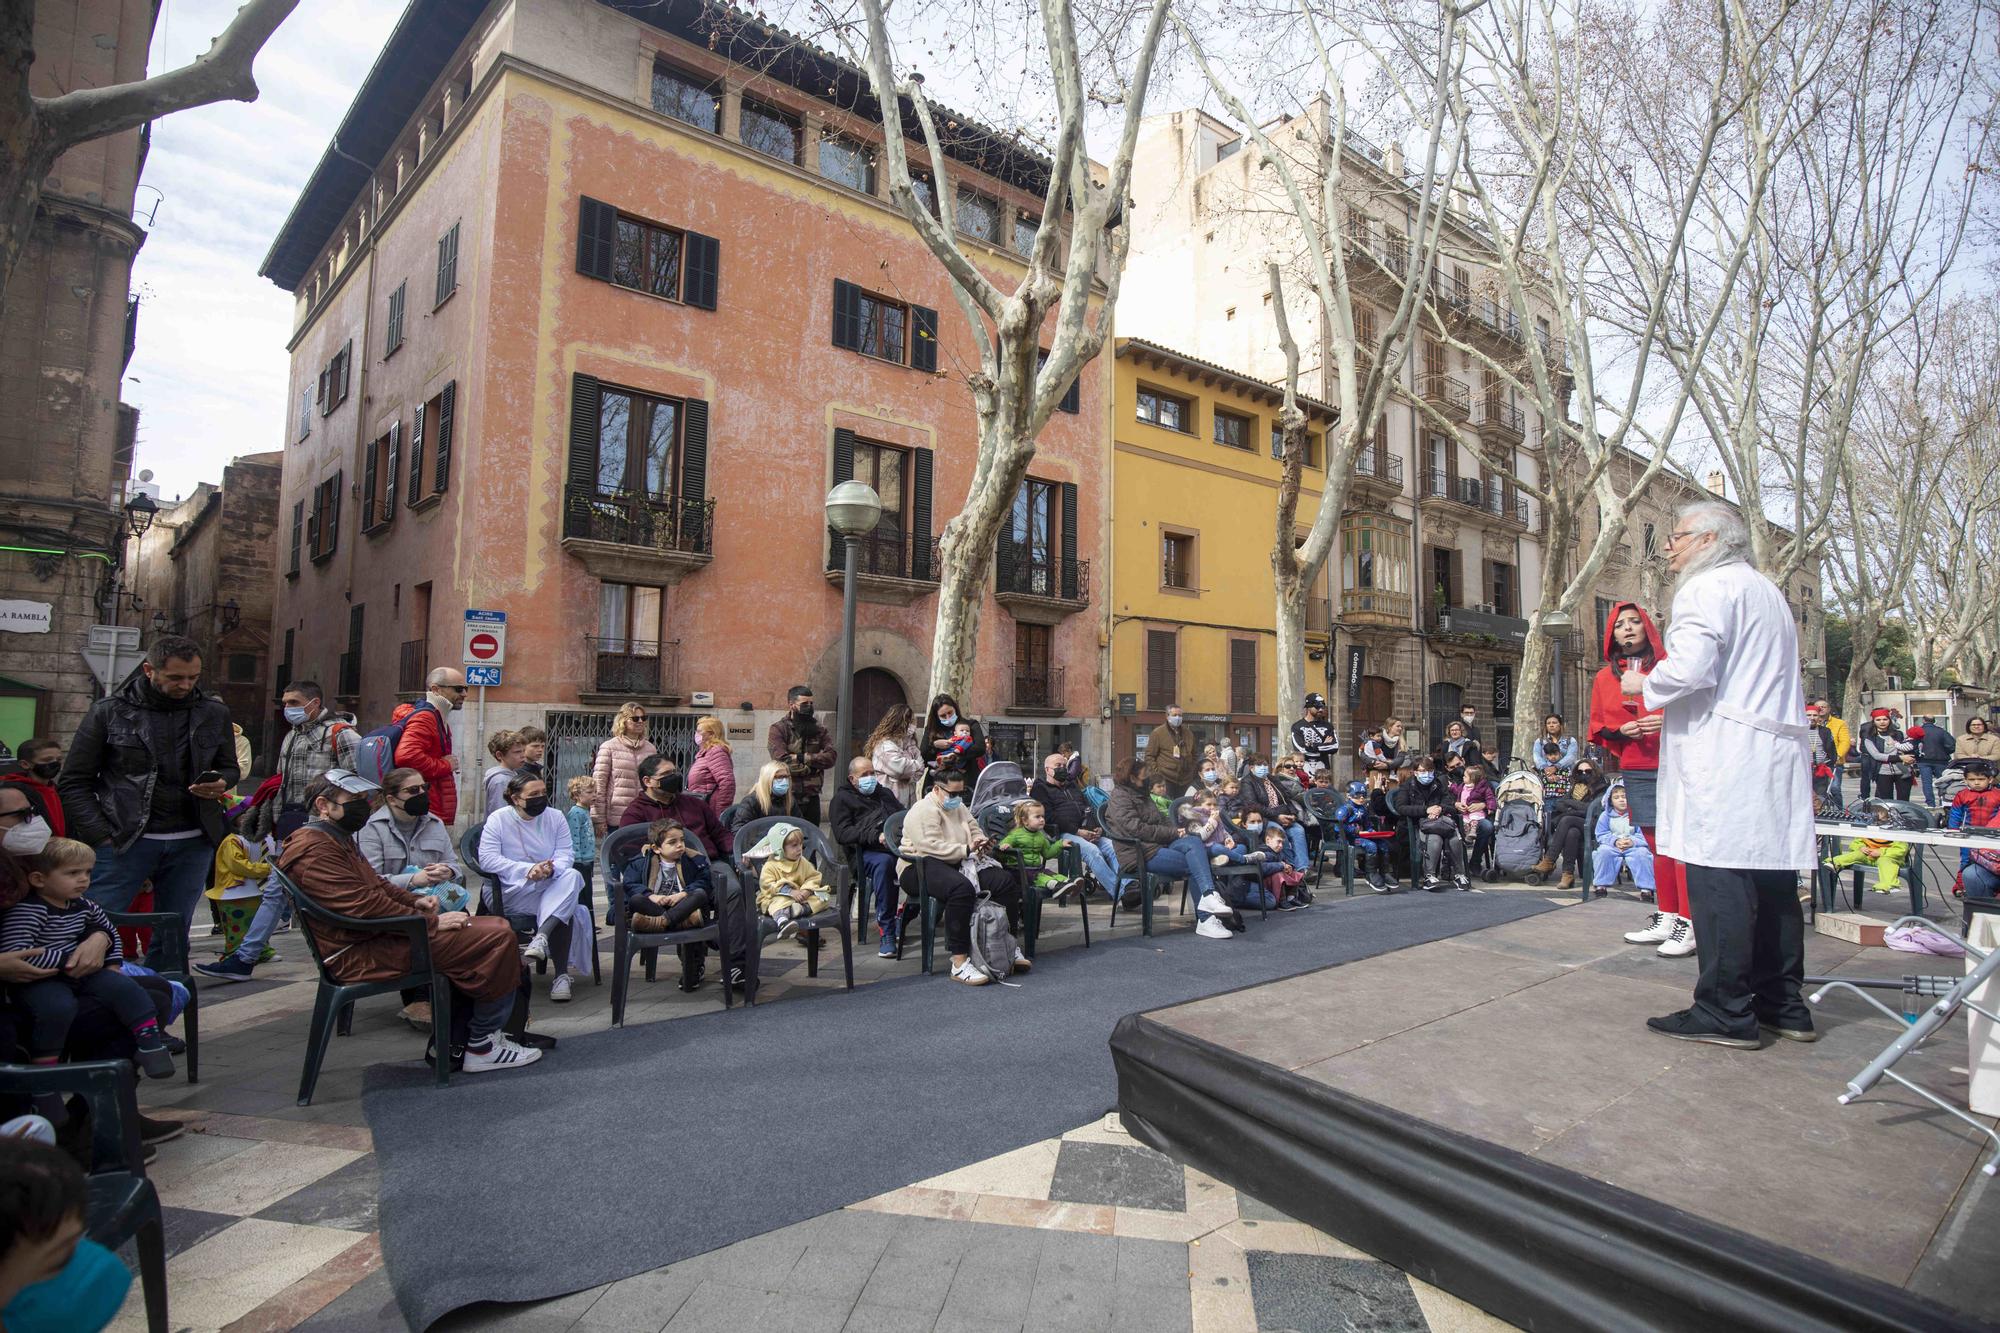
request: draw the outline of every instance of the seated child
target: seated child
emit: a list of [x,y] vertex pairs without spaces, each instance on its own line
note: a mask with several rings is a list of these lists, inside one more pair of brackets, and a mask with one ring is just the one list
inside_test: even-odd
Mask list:
[[1352,849],[1355,876],[1366,880],[1376,892],[1388,892],[1391,886],[1383,879],[1387,859],[1384,839],[1361,837],[1363,833],[1377,832],[1384,826],[1378,823],[1372,808],[1370,793],[1365,782],[1357,780],[1349,783],[1345,800],[1333,816],[1339,836]]
[[1171,813],[1172,801],[1169,792],[1169,785],[1165,778],[1153,778],[1149,783],[1149,792],[1151,800],[1162,813]]
[[70,1155],[47,1139],[36,1141],[10,1137],[0,1155],[0,1198],[5,1200],[4,1224],[0,1224],[0,1305],[8,1329],[23,1333],[59,1329],[74,1333],[95,1333],[113,1323],[133,1280],[117,1253],[89,1238],[86,1227],[91,1192],[84,1173]]
[[[1859,837],[1849,841],[1845,851],[1824,861],[1828,867],[1838,870],[1864,863],[1874,866],[1877,872],[1873,892],[1889,893],[1901,888],[1901,871],[1908,853],[1909,844],[1900,841]],[[1879,826],[1891,826],[1895,818],[1887,808],[1877,808],[1872,821]]]
[[[1995,767],[1992,761],[1976,757],[1965,761],[1962,767],[1965,785],[1953,798],[1947,817],[1947,828],[2000,828],[2000,787],[1995,787]],[[2000,898],[2000,843],[1962,849],[1959,886],[1967,900]]]
[[[53,1065],[60,1060],[77,1013],[77,996],[87,996],[104,1006],[132,1031],[137,1045],[136,1063],[151,1078],[170,1078],[176,1067],[159,1030],[156,1003],[136,981],[121,970],[124,959],[117,935],[103,908],[85,896],[97,855],[89,845],[69,838],[51,838],[41,852],[28,860],[28,895],[0,916],[0,953],[21,953],[26,965],[47,970],[47,975],[9,987],[31,1022],[27,1043],[32,1064]],[[102,969],[76,978],[62,971],[83,939],[100,932],[110,940]],[[37,1110],[56,1124],[66,1118],[61,1097],[37,1098]]]
[[1226,822],[1234,826],[1241,826],[1243,807],[1240,783],[1235,779],[1226,777],[1219,785],[1219,799],[1218,806]]
[[[630,930],[642,933],[661,933],[702,928],[713,905],[714,892],[707,861],[699,852],[689,848],[684,827],[676,819],[664,818],[649,823],[643,853],[626,864],[620,882],[609,891],[622,894]],[[691,993],[701,982],[709,946],[699,941],[677,947],[682,969],[679,989]]]
[[833,906],[818,870],[805,854],[803,831],[792,825],[777,825],[745,856],[745,861],[764,858],[759,880],[757,910],[779,925],[778,938],[792,936],[807,919]]
[[1031,873],[1031,888],[1062,903],[1081,888],[1081,880],[1063,877],[1058,869],[1062,842],[1046,833],[1046,812],[1041,803],[1030,800],[1017,803],[1012,812],[1014,826],[1000,841],[999,846],[1003,851],[1012,853]]
[[1653,855],[1630,812],[1626,790],[1622,782],[1613,786],[1607,793],[1604,809],[1598,820],[1594,858],[1593,890],[1596,896],[1605,896],[1609,886],[1615,883],[1621,866],[1630,871],[1636,886],[1644,891],[1655,888]]
[[570,831],[574,860],[573,867],[583,880],[585,901],[590,901],[597,851],[597,840],[593,812],[598,796],[598,788],[594,778],[587,774],[571,778],[565,787],[571,803],[564,813]]
[[1478,763],[1468,763],[1463,779],[1452,788],[1457,811],[1473,840],[1470,859],[1473,866],[1482,865],[1492,848],[1495,832],[1492,815],[1497,809],[1497,794],[1486,776],[1490,771]]
[[1586,841],[1592,790],[1587,777],[1574,777],[1569,781],[1567,794],[1556,796],[1549,824],[1549,858],[1552,869],[1561,869],[1560,890],[1572,888],[1583,871],[1582,862]]
[[1202,796],[1188,802],[1183,808],[1189,832],[1201,840],[1208,851],[1212,865],[1218,866],[1245,862],[1251,858],[1250,853],[1236,841],[1228,824],[1222,815],[1219,801],[1211,796]]
[[1259,828],[1263,843],[1262,858],[1262,882],[1264,890],[1274,899],[1280,910],[1288,910],[1288,906],[1303,906],[1311,901],[1311,894],[1304,886],[1305,872],[1290,865],[1285,858],[1285,835],[1282,827],[1275,824]]

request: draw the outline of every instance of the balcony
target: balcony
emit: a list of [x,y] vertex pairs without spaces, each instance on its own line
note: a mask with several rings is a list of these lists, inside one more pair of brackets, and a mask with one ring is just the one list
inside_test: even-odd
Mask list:
[[[941,558],[937,538],[921,537],[885,528],[855,540],[857,548],[857,599],[874,603],[907,605],[936,591],[940,581]],[[842,587],[844,579],[845,539],[829,528],[826,579],[831,586]]]
[[1449,638],[1475,646],[1519,648],[1526,640],[1529,621],[1514,616],[1499,614],[1489,607],[1466,608],[1433,604],[1426,609],[1425,630],[1432,635]]
[[1517,405],[1495,394],[1486,393],[1473,401],[1472,423],[1483,439],[1495,444],[1508,447],[1522,445],[1525,437],[1525,415]]
[[565,493],[562,548],[580,560],[588,573],[600,580],[668,586],[711,562],[715,499],[624,492],[606,495],[588,487],[569,487]]
[[1402,458],[1383,449],[1365,449],[1356,456],[1353,486],[1364,493],[1385,498],[1400,495],[1403,489],[1404,469]]
[[419,695],[425,691],[428,671],[428,642],[424,639],[405,641],[400,645],[397,692],[402,695]]
[[680,704],[684,696],[679,679],[679,640],[661,642],[619,637],[584,637],[587,680],[579,700],[588,703],[621,703],[629,700],[664,705]]
[[1090,562],[1071,558],[1055,558],[1003,540],[997,549],[995,567],[995,596],[1017,622],[1055,624],[1088,606]]
[[1407,628],[1412,618],[1413,601],[1410,594],[1370,588],[1349,588],[1342,591],[1341,615],[1344,623],[1384,625]]
[[1503,523],[1518,526],[1524,529],[1531,527],[1529,500],[1525,497],[1516,495],[1510,499],[1500,485],[1485,488],[1484,501],[1481,507],[1488,515],[1498,519]]
[[1041,716],[1060,716],[1064,711],[1064,667],[1016,663],[1013,673],[1013,690],[1007,712],[1012,715]]
[[1419,496],[1421,501],[1453,505],[1474,510],[1483,510],[1481,484],[1477,479],[1458,477],[1436,469],[1430,469],[1423,473]]
[[1453,376],[1433,373],[1420,377],[1419,388],[1421,395],[1442,410],[1445,415],[1464,421],[1469,417],[1471,405],[1470,392],[1465,382]]
[[1349,232],[1343,238],[1350,283],[1374,289],[1379,294],[1398,294],[1408,263],[1407,239],[1400,234],[1385,233],[1379,240],[1372,239],[1372,228],[1365,232]]
[[1481,331],[1517,346],[1523,342],[1522,326],[1518,315],[1503,305],[1492,295],[1478,297],[1471,305],[1469,315],[1471,322]]

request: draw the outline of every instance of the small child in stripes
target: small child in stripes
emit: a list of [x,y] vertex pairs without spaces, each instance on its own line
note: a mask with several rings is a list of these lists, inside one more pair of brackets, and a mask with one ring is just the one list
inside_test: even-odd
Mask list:
[[[121,969],[123,960],[117,934],[103,908],[84,896],[90,885],[96,855],[90,846],[74,839],[54,838],[29,863],[27,896],[0,916],[0,953],[20,953],[28,966],[46,970],[46,976],[10,988],[31,1017],[30,1052],[34,1064],[58,1063],[78,1009],[77,996],[86,996],[102,1004],[133,1032],[137,1047],[136,1063],[151,1078],[170,1078],[175,1072],[174,1060],[164,1044],[153,999]],[[103,968],[84,977],[63,971],[79,944],[93,932],[103,932],[110,941]]]

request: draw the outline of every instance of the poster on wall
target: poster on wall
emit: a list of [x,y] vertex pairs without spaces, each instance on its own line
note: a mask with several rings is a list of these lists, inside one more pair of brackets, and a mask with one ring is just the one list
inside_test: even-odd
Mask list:
[[1357,709],[1360,702],[1362,678],[1365,673],[1365,648],[1360,645],[1350,645],[1347,650],[1346,675],[1346,707],[1350,713]]
[[1511,666],[1494,666],[1493,671],[1493,708],[1496,718],[1504,718],[1511,717],[1513,710],[1512,691],[1513,683]]

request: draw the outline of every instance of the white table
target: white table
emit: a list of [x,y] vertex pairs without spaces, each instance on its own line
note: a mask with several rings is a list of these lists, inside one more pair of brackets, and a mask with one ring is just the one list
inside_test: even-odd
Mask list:
[[[1938,829],[1915,830],[1864,823],[1816,820],[1815,833],[1821,842],[1819,864],[1815,868],[1815,906],[1835,911],[1839,904],[1839,873],[1822,864],[1832,854],[1827,847],[1828,843],[1840,844],[1857,837],[1914,844],[1920,848],[1948,848],[1956,850],[1983,847],[2000,848],[2000,840],[1967,835],[1961,832]],[[1923,872],[1926,853],[1919,849],[1909,869],[1908,883],[1911,914],[1922,915],[1924,900]],[[1956,878],[1958,857],[1953,856],[1946,862],[1948,877]],[[1858,911],[1862,908],[1861,888],[1857,887],[1852,894],[1852,909]]]

